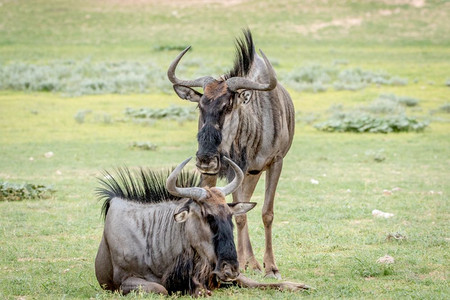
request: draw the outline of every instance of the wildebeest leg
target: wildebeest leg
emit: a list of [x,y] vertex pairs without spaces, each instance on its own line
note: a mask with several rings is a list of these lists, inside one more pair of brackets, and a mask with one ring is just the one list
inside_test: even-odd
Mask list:
[[201,181],[200,186],[203,187],[215,187],[217,182],[217,176],[213,176],[205,175],[203,174],[201,177]]
[[[260,265],[254,256],[253,250],[251,244],[248,229],[247,217],[245,213],[244,215],[235,216],[237,231],[237,250],[239,265],[242,270],[248,267],[254,270],[263,271]],[[255,188],[260,177],[260,173],[256,175],[246,175],[241,186],[233,195],[233,202],[248,202],[253,194]]]
[[113,268],[109,248],[104,236],[103,235],[95,260],[95,273],[99,283],[102,288],[108,290],[114,290],[116,289],[113,282]]
[[141,278],[134,277],[130,277],[125,280],[121,283],[120,289],[124,295],[125,295],[132,291],[141,291],[151,293],[156,293],[166,295],[168,295],[168,292],[165,287],[157,283],[148,281]]
[[272,241],[272,224],[274,216],[274,201],[275,193],[281,172],[283,161],[281,157],[272,163],[266,172],[266,186],[264,203],[262,211],[262,217],[265,229],[265,244],[264,265],[266,277],[281,279],[281,275],[276,264],[273,252]]
[[296,291],[307,290],[311,289],[310,287],[304,284],[290,282],[270,283],[260,283],[256,281],[244,276],[245,275],[240,274],[235,281],[240,287],[248,288],[269,289],[275,289],[283,291]]

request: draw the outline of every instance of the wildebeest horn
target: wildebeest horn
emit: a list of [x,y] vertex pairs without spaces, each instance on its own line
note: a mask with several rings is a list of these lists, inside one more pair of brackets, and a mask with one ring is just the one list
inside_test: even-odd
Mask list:
[[246,78],[240,77],[235,77],[229,78],[226,82],[230,90],[235,92],[240,89],[247,89],[263,91],[267,91],[272,90],[276,87],[277,83],[276,75],[274,70],[270,62],[265,55],[261,49],[260,52],[264,60],[267,69],[268,81],[267,83],[259,83]]
[[224,160],[228,162],[231,166],[235,172],[235,176],[232,182],[227,185],[224,187],[219,187],[216,189],[219,189],[225,196],[230,194],[234,192],[240,185],[243,181],[244,175],[242,171],[238,165],[228,158],[224,156]]
[[175,75],[175,71],[178,64],[181,59],[184,55],[191,47],[192,46],[189,46],[179,54],[171,64],[167,72],[168,77],[171,82],[175,85],[180,85],[188,87],[201,87],[203,88],[205,84],[213,80],[214,80],[214,78],[210,76],[201,77],[194,80],[184,80],[178,79]]
[[207,193],[205,189],[199,187],[181,188],[177,187],[176,184],[177,178],[179,174],[185,165],[190,161],[192,157],[190,157],[177,166],[172,172],[169,176],[166,182],[166,188],[169,192],[171,194],[178,197],[186,198],[190,198],[194,200],[202,200],[207,197]]

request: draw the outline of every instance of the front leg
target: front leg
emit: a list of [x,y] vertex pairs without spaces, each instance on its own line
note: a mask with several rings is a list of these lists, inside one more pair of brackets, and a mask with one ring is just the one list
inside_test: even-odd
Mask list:
[[141,278],[134,277],[130,277],[125,280],[121,283],[120,289],[124,295],[128,294],[129,292],[134,291],[138,292],[141,291],[149,293],[155,293],[164,295],[168,295],[168,292],[165,287],[160,284],[153,282],[148,281]]
[[238,286],[245,288],[269,289],[276,289],[282,291],[293,291],[291,292],[309,290],[312,288],[307,285],[299,283],[288,282],[270,283],[260,283],[245,276],[240,274],[235,281]]
[[[247,215],[235,216],[237,231],[237,250],[239,265],[240,269],[243,270],[247,268],[258,271],[262,271],[261,267],[254,255],[250,239],[248,230]],[[235,192],[233,194],[233,202],[249,202],[260,177],[260,173],[256,175],[250,175],[246,174],[240,188]]]
[[191,285],[192,283],[192,289],[190,293],[191,296],[194,297],[208,297],[212,295],[212,294],[211,290],[210,290],[196,278],[194,277],[192,280]]

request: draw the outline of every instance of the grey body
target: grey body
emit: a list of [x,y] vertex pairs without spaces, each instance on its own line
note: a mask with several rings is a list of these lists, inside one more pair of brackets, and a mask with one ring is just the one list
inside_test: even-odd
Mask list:
[[99,196],[105,199],[104,205],[105,223],[103,234],[95,261],[95,271],[99,284],[105,289],[127,293],[140,290],[165,294],[179,292],[197,295],[217,287],[219,281],[233,281],[239,276],[239,268],[233,236],[232,215],[244,214],[255,206],[255,203],[229,204],[225,203],[225,196],[235,191],[242,181],[243,174],[237,165],[227,159],[236,173],[235,179],[224,187],[205,188],[197,187],[177,187],[176,183],[180,181],[184,185],[193,182],[188,176],[177,177],[190,159],[186,159],[168,177],[163,188],[160,176],[142,171],[135,177],[126,169],[118,172],[117,179],[108,174],[107,179],[100,180],[103,186],[99,191]]
[[147,174],[141,170],[140,179],[135,179],[128,170],[119,172],[117,179],[110,176],[104,180],[100,180],[104,187],[98,190],[101,197],[105,199],[104,205],[105,221],[104,231],[95,261],[95,271],[97,279],[102,288],[127,294],[132,291],[139,291],[166,294],[178,292],[186,293],[193,296],[211,295],[211,290],[218,288],[221,282],[234,283],[244,287],[257,288],[269,288],[295,291],[309,288],[305,285],[293,283],[262,284],[240,275],[236,251],[233,238],[232,215],[242,215],[254,207],[256,203],[225,203],[225,196],[235,191],[243,180],[243,173],[236,164],[226,159],[236,173],[232,182],[225,187],[205,188],[198,187],[180,188],[175,183],[180,181],[183,186],[193,182],[184,175],[178,178],[180,171],[189,160],[188,158],[169,175],[164,189],[154,174]]
[[[149,205],[132,202],[118,198],[113,198],[110,203],[110,207],[105,220],[105,229],[96,259],[96,274],[101,286],[106,284],[108,290],[124,290],[125,293],[129,291],[120,286],[129,278],[137,277],[153,283],[161,284],[165,272],[172,267],[175,259],[190,246],[184,237],[184,224],[175,223],[173,216],[178,205],[173,202],[167,202]],[[172,243],[174,239],[178,243]]]
[[[184,50],[174,61],[169,68],[168,75],[176,92],[181,98],[198,103],[200,111],[198,140],[197,165],[198,170],[203,173],[203,186],[214,186],[218,177],[222,176],[233,177],[229,168],[222,163],[222,157],[227,156],[237,163],[244,173],[243,183],[233,194],[233,202],[248,202],[251,198],[261,174],[266,171],[266,185],[262,217],[265,229],[265,241],[264,268],[267,276],[281,278],[274,256],[272,242],[272,225],[274,214],[274,198],[281,172],[284,158],[291,146],[294,134],[295,122],[294,107],[290,96],[283,86],[277,82],[275,72],[263,52],[261,57],[256,54],[250,32],[245,33],[246,42],[238,40],[237,59],[234,70],[218,79],[207,77],[191,80],[180,80],[175,75],[176,66],[188,49]],[[248,231],[247,216],[236,216],[237,229],[238,257],[241,270],[248,267],[253,269],[262,270],[254,255]],[[190,87],[203,87],[203,95]]]

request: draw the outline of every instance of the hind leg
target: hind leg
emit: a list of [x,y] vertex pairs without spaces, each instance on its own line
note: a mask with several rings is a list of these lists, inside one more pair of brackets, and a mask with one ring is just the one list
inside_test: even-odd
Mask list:
[[123,281],[120,287],[120,289],[124,295],[125,295],[132,291],[137,291],[135,292],[141,291],[149,293],[155,293],[164,295],[168,295],[168,292],[165,287],[160,284],[153,282],[148,281],[140,278],[132,277],[130,277]]
[[95,273],[98,281],[101,287],[106,290],[115,290],[116,288],[113,282],[113,268],[109,248],[104,236],[103,235],[95,260]]
[[266,187],[264,203],[262,211],[262,217],[264,225],[265,231],[265,244],[264,265],[266,277],[273,278],[281,279],[281,275],[275,262],[275,259],[273,251],[272,234],[272,224],[274,216],[274,203],[275,193],[281,172],[282,168],[283,161],[284,160],[280,159],[273,162],[266,172]]

